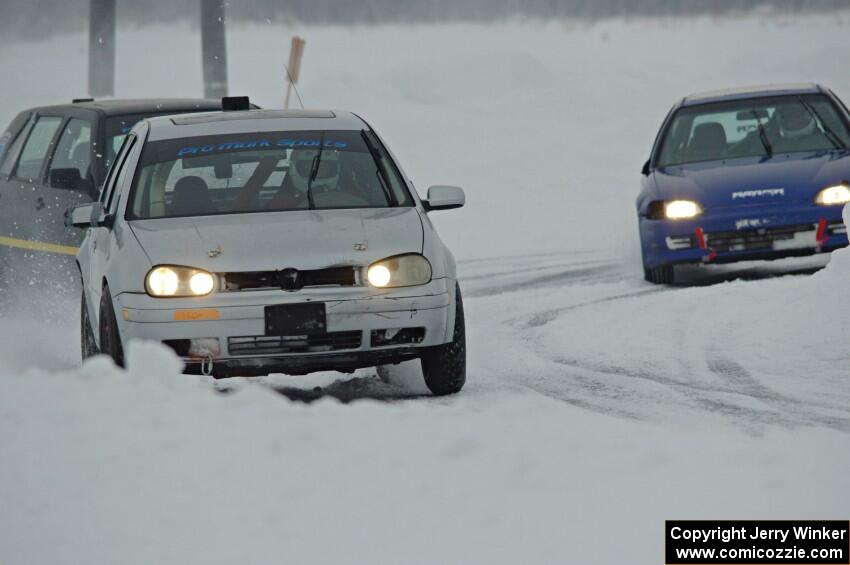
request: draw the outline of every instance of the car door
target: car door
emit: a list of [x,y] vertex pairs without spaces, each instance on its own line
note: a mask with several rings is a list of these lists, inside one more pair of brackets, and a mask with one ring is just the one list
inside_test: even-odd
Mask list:
[[11,260],[12,248],[8,245],[17,228],[18,216],[16,212],[15,200],[18,192],[16,183],[10,178],[11,172],[17,161],[17,157],[35,120],[31,111],[26,111],[20,113],[0,136],[0,239],[0,278]]
[[[130,181],[129,177],[132,163],[127,160],[136,145],[137,139],[136,135],[132,133],[126,136],[107,175],[99,200],[105,214],[115,217],[120,199],[120,193],[123,186]],[[112,226],[97,226],[90,229],[88,236],[84,243],[89,244],[89,253],[88,280],[90,296],[99,298],[102,290],[101,285],[111,253],[115,246],[112,240],[115,235]]]
[[28,242],[43,241],[38,239],[49,222],[49,217],[45,210],[47,204],[42,193],[42,185],[45,163],[59,133],[63,119],[62,115],[42,115],[34,114],[31,125],[19,139],[21,147],[12,147],[0,172],[7,178],[2,196],[4,212],[3,235]]
[[87,116],[72,115],[64,121],[56,143],[48,158],[47,170],[41,188],[41,196],[45,205],[44,209],[48,216],[48,221],[40,236],[40,240],[62,245],[75,247],[79,245],[83,234],[78,230],[65,229],[63,221],[65,211],[91,200],[95,182],[92,168],[93,158],[92,144],[94,128],[93,120]]
[[63,232],[63,220],[61,211],[58,217],[51,217],[43,192],[43,181],[47,160],[59,134],[63,119],[62,115],[34,112],[30,124],[11,146],[0,171],[5,180],[0,197],[2,212],[0,216],[0,234],[4,248],[3,267],[3,282],[7,288],[27,288],[43,282],[66,281],[64,271],[73,265],[69,255],[44,252],[51,242],[45,238],[47,233],[57,234]]

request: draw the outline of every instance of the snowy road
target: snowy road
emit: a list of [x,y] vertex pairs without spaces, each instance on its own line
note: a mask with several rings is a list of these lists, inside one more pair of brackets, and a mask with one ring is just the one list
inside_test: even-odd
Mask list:
[[[582,261],[541,266],[523,280],[509,280],[505,286],[468,284],[474,298],[469,316],[478,314],[487,321],[473,330],[474,345],[484,353],[476,355],[474,370],[484,382],[494,385],[512,383],[589,410],[622,417],[668,423],[720,416],[746,430],[757,432],[768,426],[821,426],[850,433],[850,380],[843,378],[843,368],[833,366],[829,374],[797,373],[799,366],[787,365],[785,355],[770,359],[773,323],[782,323],[784,316],[761,316],[765,307],[748,312],[742,308],[753,299],[780,309],[785,285],[794,293],[809,275],[790,276],[784,273],[814,268],[821,258],[777,266],[767,265],[723,269],[706,279],[736,278],[740,273],[757,281],[740,281],[693,288],[659,288],[637,280],[605,261]],[[804,334],[807,317],[794,320]],[[797,347],[804,351],[807,339],[800,337]],[[804,377],[807,387],[791,386]],[[821,318],[828,329],[830,320]]]
[[[656,286],[643,282],[637,273],[598,252],[518,256],[464,261],[459,265],[467,308],[470,360],[468,385],[463,394],[469,399],[495,392],[517,390],[530,391],[587,410],[621,418],[679,425],[691,425],[697,418],[720,418],[750,433],[761,433],[768,427],[816,426],[850,433],[850,383],[839,366],[822,375],[810,370],[801,375],[785,356],[769,359],[773,334],[768,330],[784,316],[758,317],[759,311],[784,308],[783,295],[815,282],[812,275],[829,260],[823,257],[690,269],[677,287]],[[22,369],[73,370],[78,366],[77,304],[74,289],[67,289],[61,297],[45,302],[42,294],[20,294],[13,317],[19,330],[2,344],[7,359]],[[278,375],[261,380],[292,399],[312,401],[327,396],[346,401],[369,399],[422,401],[429,399],[415,361],[389,370],[389,382],[383,382],[373,370],[362,370],[351,376],[331,373],[293,377]],[[827,339],[805,330],[805,320],[790,319],[801,330],[795,346],[805,351],[807,333],[817,341]],[[244,379],[228,379],[214,384],[223,391],[243,386]],[[30,316],[34,311],[50,318],[49,330]],[[751,299],[767,305],[753,313]],[[807,386],[792,386],[802,375]]]
[[[129,370],[120,373],[98,358],[77,370],[76,300],[72,297],[37,309],[51,320],[32,320],[27,309],[4,319],[0,391],[0,555],[15,563],[264,563],[274,561],[321,563],[475,563],[660,562],[662,520],[678,516],[844,517],[848,506],[850,437],[850,379],[846,377],[845,317],[833,299],[850,273],[850,251],[822,271],[808,275],[823,259],[738,267],[752,281],[735,280],[728,267],[704,280],[734,279],[706,286],[668,288],[651,286],[600,254],[543,255],[463,262],[469,345],[469,381],[461,395],[431,398],[411,363],[393,370],[388,384],[369,369],[344,377],[334,373],[262,379],[267,387],[236,378],[214,384],[176,375],[177,367],[162,348],[129,351]],[[617,531],[614,544],[603,531]]]
[[[615,262],[586,255],[536,256],[467,262],[461,266],[469,319],[470,359],[468,396],[506,389],[525,389],[584,409],[618,417],[686,426],[702,418],[726,420],[749,433],[762,433],[766,427],[817,426],[850,433],[850,382],[839,365],[826,374],[796,373],[799,367],[787,364],[784,356],[766,360],[758,353],[770,353],[770,326],[783,318],[751,318],[741,307],[754,298],[781,307],[784,286],[797,287],[827,260],[821,257],[777,263],[759,263],[705,270],[693,269],[690,282],[701,286],[659,287],[642,282],[634,272],[624,272]],[[335,382],[325,393],[345,399],[361,397],[404,398],[406,391],[424,393],[413,363],[394,373],[403,386],[385,386],[367,375],[349,383]],[[806,378],[806,387],[792,386],[800,377]],[[801,338],[797,346],[804,351],[806,340]],[[762,340],[756,355],[750,350]],[[805,320],[797,322],[804,333]]]

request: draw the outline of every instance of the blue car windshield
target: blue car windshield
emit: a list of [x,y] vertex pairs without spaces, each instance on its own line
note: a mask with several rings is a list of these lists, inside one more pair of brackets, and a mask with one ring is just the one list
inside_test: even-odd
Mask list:
[[805,94],[764,97],[682,107],[677,111],[665,133],[656,163],[659,168],[698,162],[769,156],[775,154],[828,151],[847,148],[850,142],[847,125],[830,99],[820,94]]

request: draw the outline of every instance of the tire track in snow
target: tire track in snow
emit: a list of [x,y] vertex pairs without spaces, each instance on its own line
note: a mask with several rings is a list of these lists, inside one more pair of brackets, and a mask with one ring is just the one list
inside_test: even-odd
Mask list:
[[666,287],[653,287],[647,289],[604,297],[577,304],[555,309],[551,309],[537,312],[528,318],[522,326],[526,329],[532,329],[541,327],[555,320],[563,314],[586,307],[614,302],[648,294],[651,294],[668,290]]
[[587,258],[585,254],[558,254],[556,255],[526,256],[509,258],[472,260],[459,263],[459,276],[465,295],[471,298],[479,298],[541,287],[570,285],[595,281],[610,281],[617,280],[616,274],[620,273],[620,278],[627,278],[618,262],[607,258]]
[[[520,380],[524,387],[583,409],[628,419],[651,420],[659,413],[669,412],[671,407],[720,415],[749,433],[759,434],[765,426],[797,427],[802,426],[820,426],[846,433],[850,431],[850,417],[823,412],[837,408],[826,404],[785,396],[763,384],[735,359],[717,355],[717,327],[704,324],[710,318],[703,308],[715,308],[700,301],[698,294],[694,295],[694,306],[689,316],[676,318],[673,323],[682,325],[681,331],[669,328],[671,335],[681,335],[680,355],[672,360],[681,367],[675,368],[649,364],[646,368],[625,366],[614,357],[610,362],[593,362],[577,356],[565,356],[540,343],[535,331],[585,308],[613,306],[618,302],[663,292],[680,292],[685,289],[647,285],[625,292],[620,287],[616,293],[561,307],[525,313],[520,317],[503,321],[517,336],[517,340],[527,344],[540,360],[560,366],[561,370],[531,372]],[[619,282],[614,265],[597,264],[544,275],[501,287],[499,292],[480,288],[477,297],[491,296],[546,284],[567,286],[584,282],[582,276],[602,284]],[[649,388],[637,382],[653,384]]]
[[490,296],[528,289],[563,284],[574,284],[594,280],[603,279],[605,275],[615,270],[614,266],[600,266],[598,267],[572,268],[558,272],[539,276],[511,283],[505,283],[473,288],[465,293],[471,297],[483,297]]
[[[582,370],[594,375],[601,380],[612,377],[624,378],[653,383],[662,387],[653,389],[655,394],[644,394],[646,403],[641,406],[645,410],[653,404],[658,405],[661,412],[673,405],[681,405],[683,400],[694,408],[701,408],[712,413],[730,416],[734,422],[740,425],[747,431],[751,432],[755,431],[753,425],[758,424],[782,425],[786,427],[793,427],[801,422],[796,419],[790,418],[782,412],[769,407],[757,408],[732,402],[722,397],[738,395],[740,391],[730,387],[715,387],[695,381],[678,380],[665,374],[659,370],[649,370],[633,369],[616,365],[598,364],[562,359],[554,359],[553,361],[573,369]],[[847,432],[848,428],[833,425],[830,421],[822,424]],[[665,389],[675,394],[657,395]]]
[[850,417],[828,416],[810,409],[834,409],[834,406],[797,399],[783,395],[769,388],[757,380],[745,367],[733,360],[720,357],[714,357],[707,360],[708,369],[715,375],[730,382],[738,393],[774,406],[778,409],[791,413],[796,416],[799,420],[845,432],[850,432]]

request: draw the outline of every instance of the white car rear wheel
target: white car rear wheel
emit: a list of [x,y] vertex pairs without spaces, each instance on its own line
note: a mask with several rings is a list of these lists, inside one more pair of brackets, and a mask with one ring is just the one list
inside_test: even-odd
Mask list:
[[88,312],[87,304],[84,289],[81,293],[81,355],[82,361],[99,353],[94,334],[91,325],[91,321]]
[[124,363],[124,354],[116,319],[109,287],[105,286],[101,297],[100,312],[100,322],[99,326],[100,334],[100,349],[102,353],[107,355],[112,358],[116,365],[123,367]]

